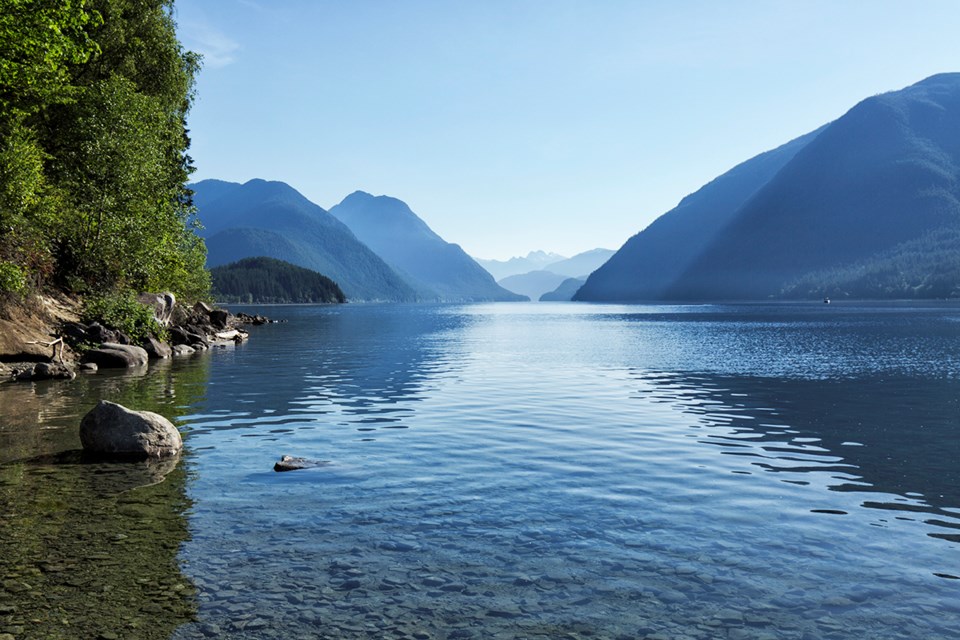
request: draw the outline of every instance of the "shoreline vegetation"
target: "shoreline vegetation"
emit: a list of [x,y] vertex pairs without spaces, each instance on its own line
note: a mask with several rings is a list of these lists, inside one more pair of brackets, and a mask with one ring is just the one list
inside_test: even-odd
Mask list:
[[12,0],[0,16],[0,340],[0,360],[57,365],[43,368],[39,376],[70,377],[64,363],[111,343],[136,350],[155,341],[164,343],[168,327],[153,317],[151,306],[136,301],[140,291],[162,291],[185,303],[177,308],[188,311],[210,299],[210,274],[205,268],[206,253],[187,182],[194,169],[185,119],[192,105],[200,56],[184,49],[177,38],[173,0],[90,0],[80,3],[36,3]]

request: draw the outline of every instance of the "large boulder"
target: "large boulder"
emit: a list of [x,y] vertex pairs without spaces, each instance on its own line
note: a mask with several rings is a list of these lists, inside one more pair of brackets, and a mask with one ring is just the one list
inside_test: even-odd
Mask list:
[[98,455],[126,457],[139,459],[148,458],[160,458],[176,455],[182,450],[182,440],[179,432],[171,422],[158,414],[147,411],[134,411],[115,403],[101,400],[98,405],[85,415],[80,424],[80,437],[83,448],[86,452]]
[[176,300],[174,294],[169,292],[159,293],[152,293],[146,292],[138,295],[138,302],[153,309],[154,317],[159,324],[165,327],[169,326],[173,317]]
[[120,368],[139,367],[147,364],[149,359],[146,349],[133,345],[124,345],[116,343],[103,343],[100,347],[86,352],[81,361],[94,363],[100,368]]
[[152,336],[148,336],[148,337],[142,346],[147,353],[150,359],[164,359],[169,357],[173,354],[170,345]]
[[229,312],[224,309],[214,309],[209,314],[209,319],[212,326],[216,329],[222,330],[227,328],[229,319]]
[[95,343],[112,343],[117,341],[117,336],[116,332],[106,328],[97,322],[93,322],[86,326],[86,339]]

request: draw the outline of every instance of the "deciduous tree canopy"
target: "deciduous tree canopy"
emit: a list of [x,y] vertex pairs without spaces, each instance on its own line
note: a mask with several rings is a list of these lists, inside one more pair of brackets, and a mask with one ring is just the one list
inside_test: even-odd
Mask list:
[[191,105],[199,56],[184,50],[176,36],[172,0],[0,0],[0,276],[0,288],[15,289],[53,285],[80,293],[128,289],[171,290],[185,298],[203,297],[209,289],[209,275],[204,271],[205,247],[193,230],[193,209],[186,181],[192,170],[185,119]]

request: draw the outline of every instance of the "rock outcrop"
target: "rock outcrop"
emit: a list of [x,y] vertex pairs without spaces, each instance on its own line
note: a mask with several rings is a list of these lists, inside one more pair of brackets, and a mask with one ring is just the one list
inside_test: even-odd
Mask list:
[[80,438],[84,451],[98,455],[123,457],[135,459],[160,458],[177,455],[182,450],[182,440],[179,432],[171,422],[158,414],[147,411],[134,411],[115,403],[101,400],[98,405],[85,415],[80,424]]

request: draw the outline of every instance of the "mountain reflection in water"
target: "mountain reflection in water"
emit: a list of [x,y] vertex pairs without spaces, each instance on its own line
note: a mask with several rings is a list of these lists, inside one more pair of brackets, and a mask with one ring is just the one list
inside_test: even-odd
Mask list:
[[[779,473],[783,482],[803,485],[817,483],[831,490],[863,494],[861,506],[896,512],[876,515],[876,525],[883,526],[887,519],[918,520],[930,526],[929,535],[960,543],[960,440],[956,436],[960,415],[960,380],[944,378],[911,379],[898,376],[849,379],[803,379],[643,373],[636,373],[646,382],[656,382],[646,393],[649,400],[669,402],[694,417],[703,430],[698,441],[720,447],[724,455],[743,456],[753,472]],[[845,512],[827,508],[823,512]]]

